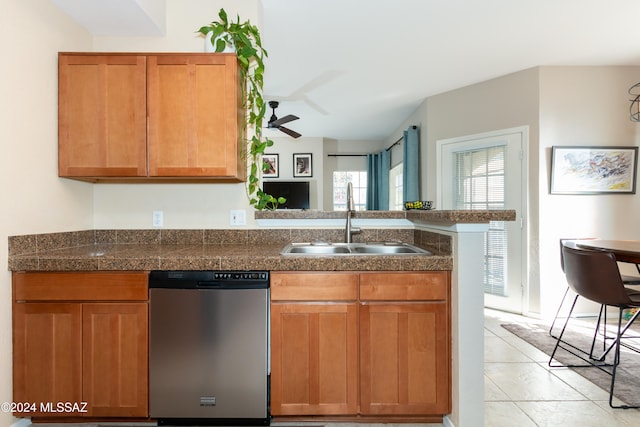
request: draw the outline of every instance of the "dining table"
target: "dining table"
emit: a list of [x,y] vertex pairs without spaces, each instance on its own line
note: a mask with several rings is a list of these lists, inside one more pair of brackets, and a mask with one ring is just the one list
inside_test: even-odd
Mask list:
[[617,261],[640,265],[640,240],[615,240],[593,239],[586,239],[584,240],[576,240],[575,243],[577,247],[594,250],[599,250],[613,253],[615,256]]

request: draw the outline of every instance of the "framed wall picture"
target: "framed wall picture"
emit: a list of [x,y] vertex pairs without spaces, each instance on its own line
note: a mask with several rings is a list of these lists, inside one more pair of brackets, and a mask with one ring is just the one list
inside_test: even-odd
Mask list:
[[302,154],[298,153],[293,153],[293,164],[294,168],[293,177],[312,177],[312,153],[306,153]]
[[268,178],[279,178],[279,154],[268,154],[264,153],[262,157],[264,162],[263,177]]
[[551,194],[636,194],[636,185],[638,147],[604,146],[589,147],[585,146],[553,146],[552,151],[551,174]]

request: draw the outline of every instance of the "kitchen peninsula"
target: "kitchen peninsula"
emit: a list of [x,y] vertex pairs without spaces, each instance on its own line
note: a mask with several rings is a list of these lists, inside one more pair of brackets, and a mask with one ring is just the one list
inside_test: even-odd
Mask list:
[[9,237],[9,268],[16,274],[27,272],[98,272],[166,270],[250,270],[263,269],[271,271],[361,271],[387,272],[434,271],[451,272],[450,308],[451,312],[451,413],[444,418],[445,425],[474,426],[483,415],[483,338],[483,290],[481,282],[483,239],[490,220],[514,221],[515,211],[448,211],[360,212],[354,216],[354,224],[363,228],[363,233],[355,238],[361,241],[383,241],[398,240],[417,245],[431,251],[434,256],[417,256],[287,257],[279,254],[286,243],[317,240],[340,241],[344,222],[344,213],[308,211],[255,212],[260,227],[256,229],[208,230],[96,230]]

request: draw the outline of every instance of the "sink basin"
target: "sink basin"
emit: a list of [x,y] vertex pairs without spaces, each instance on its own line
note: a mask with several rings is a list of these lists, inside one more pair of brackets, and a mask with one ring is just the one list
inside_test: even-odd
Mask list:
[[385,254],[383,255],[392,254],[408,254],[425,253],[422,249],[413,246],[403,245],[364,245],[362,246],[357,246],[352,248],[350,252],[357,254]]
[[413,245],[405,243],[392,242],[360,243],[327,243],[323,242],[319,243],[292,243],[287,245],[281,252],[282,255],[378,255],[391,255],[395,256],[402,255],[432,255],[430,252]]
[[[320,254],[318,255],[327,254],[349,254],[350,252],[349,248],[344,246],[334,246],[332,245],[320,246],[309,244],[305,244],[301,245],[288,245],[286,249],[286,253],[291,254],[309,254],[313,255]],[[285,252],[283,249],[283,253]]]

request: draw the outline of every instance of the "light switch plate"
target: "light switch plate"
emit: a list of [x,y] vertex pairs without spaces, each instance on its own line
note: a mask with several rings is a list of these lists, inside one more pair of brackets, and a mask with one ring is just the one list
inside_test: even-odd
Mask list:
[[152,223],[154,227],[162,227],[163,225],[163,211],[153,211],[152,219]]
[[246,210],[231,210],[230,213],[230,225],[234,225],[238,226],[242,225],[246,225]]

